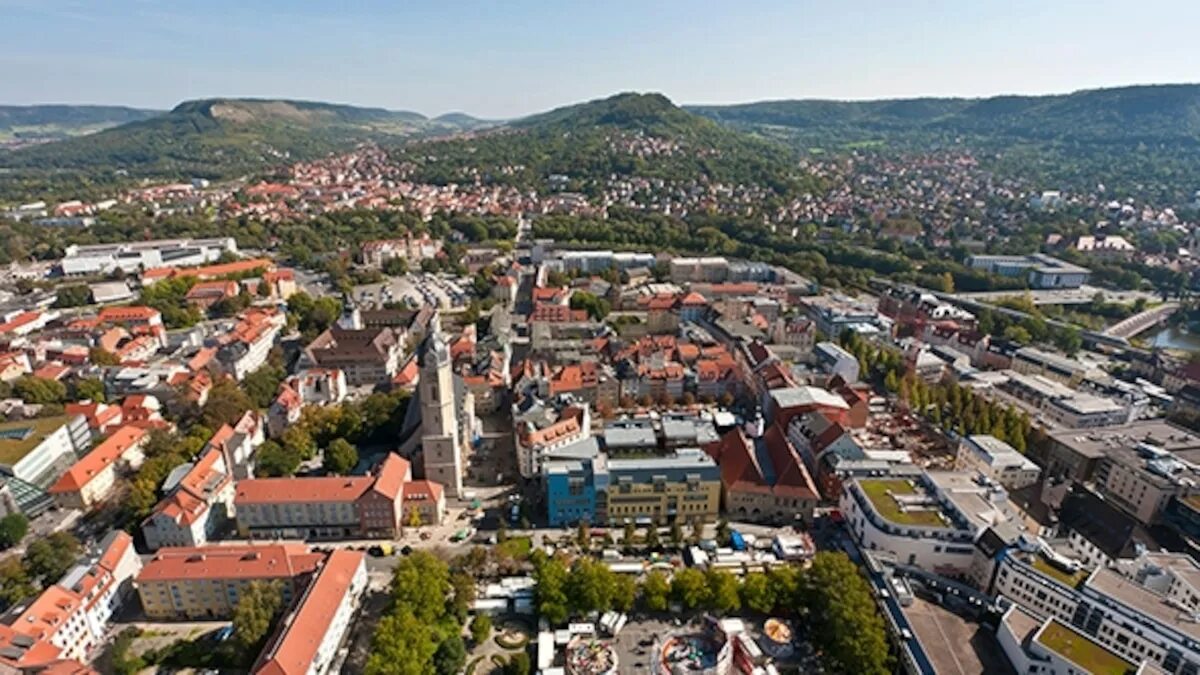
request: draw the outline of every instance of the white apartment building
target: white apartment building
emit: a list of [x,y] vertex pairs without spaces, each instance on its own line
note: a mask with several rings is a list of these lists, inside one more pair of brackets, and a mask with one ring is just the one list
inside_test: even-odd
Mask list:
[[48,588],[21,611],[11,625],[13,631],[34,641],[44,641],[61,650],[60,658],[86,661],[93,650],[105,641],[112,617],[130,595],[131,582],[141,569],[141,561],[128,534],[120,530],[107,535],[91,558],[69,570],[63,578]]
[[77,461],[78,455],[86,451],[91,445],[91,435],[85,418],[80,415],[21,420],[0,424],[0,453],[6,460],[0,464],[0,475],[11,476],[46,489]]
[[156,268],[196,266],[216,262],[224,252],[237,253],[236,241],[231,237],[205,239],[177,239],[90,245],[73,245],[66,247],[60,266],[65,276],[107,274],[117,269],[130,273]]
[[814,358],[818,366],[831,375],[840,376],[846,383],[853,383],[858,381],[860,374],[860,363],[856,357],[835,343],[827,341],[817,343],[813,350]]
[[975,552],[975,540],[991,526],[1019,523],[1007,500],[1007,492],[995,483],[973,472],[905,472],[899,476],[852,478],[843,484],[839,507],[854,539],[864,549],[889,555],[898,563],[912,565],[943,576],[960,577],[970,574]]
[[1038,482],[1041,469],[1034,463],[1007,443],[988,435],[972,435],[963,439],[959,446],[955,463],[955,469],[978,472],[997,482],[1008,490],[1018,490]]
[[231,331],[222,337],[222,342],[217,352],[216,361],[223,371],[240,381],[266,363],[277,336],[286,324],[286,315],[282,312],[272,310],[250,309],[243,313]]
[[1004,550],[998,555],[993,587],[995,593],[1017,604],[1037,619],[1054,619],[1093,640],[1120,657],[1135,665],[1148,661],[1167,673],[1190,674],[1200,672],[1200,625],[1195,618],[1200,610],[1200,564],[1183,554],[1148,553],[1130,563],[1086,572],[1074,572],[1055,564],[1039,554],[1013,548]]
[[[1040,619],[1015,604],[1004,613],[997,630],[997,640],[1013,668],[1020,675],[1074,675],[1099,672],[1132,672],[1136,666],[1086,635],[1055,619]],[[1138,668],[1138,673],[1149,672]]]
[[164,490],[169,495],[158,503],[151,514],[141,525],[147,548],[153,552],[164,546],[202,546],[227,522],[233,511],[234,487],[233,475],[227,465],[225,454],[218,448],[210,445],[197,460],[178,467],[164,481]]

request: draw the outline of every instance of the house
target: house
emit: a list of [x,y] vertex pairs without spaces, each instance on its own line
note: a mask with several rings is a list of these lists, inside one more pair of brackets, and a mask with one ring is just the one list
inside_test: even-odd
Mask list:
[[103,437],[120,426],[124,418],[124,411],[122,407],[110,404],[87,401],[78,403],[68,403],[65,407],[66,415],[82,415],[87,423],[89,429],[94,437]]
[[135,469],[143,460],[141,450],[149,439],[148,431],[140,426],[126,425],[113,432],[110,436],[81,458],[56,481],[48,490],[60,507],[89,510],[106,499],[115,485],[118,463]]
[[[142,522],[142,532],[148,549],[154,551],[165,546],[199,546],[207,543],[210,537],[223,528],[232,515],[234,488],[233,474],[227,464],[225,455],[220,448],[210,445],[196,460],[176,468],[165,481],[162,489],[169,494],[155,506],[153,512]],[[181,472],[183,477],[176,478]]]
[[239,285],[236,281],[226,280],[217,280],[215,281],[204,281],[198,282],[185,294],[185,301],[189,304],[207,310],[217,303],[238,296],[240,289]]

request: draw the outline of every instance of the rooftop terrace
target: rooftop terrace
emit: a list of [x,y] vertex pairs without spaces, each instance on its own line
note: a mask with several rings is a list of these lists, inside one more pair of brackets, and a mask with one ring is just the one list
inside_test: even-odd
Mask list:
[[914,508],[905,508],[894,497],[908,495],[916,497],[922,496],[924,492],[917,489],[908,480],[892,479],[869,479],[858,481],[859,486],[870,500],[876,511],[885,519],[900,525],[940,527],[947,526],[941,516],[940,509]]
[[69,416],[60,415],[52,417],[24,420],[0,424],[0,464],[10,466],[18,462],[60,427],[67,423]]
[[1095,675],[1124,675],[1135,670],[1135,666],[1109,651],[1104,647],[1056,620],[1051,620],[1036,638],[1039,643],[1089,672]]

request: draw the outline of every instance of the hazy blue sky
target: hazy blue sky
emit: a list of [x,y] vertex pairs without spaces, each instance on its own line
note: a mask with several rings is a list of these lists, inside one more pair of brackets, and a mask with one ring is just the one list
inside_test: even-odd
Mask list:
[[661,91],[680,103],[721,103],[783,98],[869,98],[938,95],[978,96],[999,93],[1044,93],[1132,83],[1200,81],[1200,3],[1195,0],[1098,0],[1091,2],[956,0],[942,2],[821,0],[696,2],[603,0],[544,2],[521,0],[351,0],[320,2],[265,0],[0,0],[0,103],[108,103],[167,108],[184,99],[215,96],[291,97],[414,110],[428,114],[462,110],[479,116],[509,117],[627,90]]

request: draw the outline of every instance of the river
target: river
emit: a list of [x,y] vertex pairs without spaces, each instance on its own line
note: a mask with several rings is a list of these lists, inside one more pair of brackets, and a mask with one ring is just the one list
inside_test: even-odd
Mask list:
[[1183,329],[1175,327],[1164,327],[1154,334],[1151,340],[1151,346],[1156,347],[1193,351],[1200,351],[1200,334],[1191,333]]

